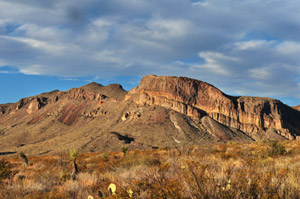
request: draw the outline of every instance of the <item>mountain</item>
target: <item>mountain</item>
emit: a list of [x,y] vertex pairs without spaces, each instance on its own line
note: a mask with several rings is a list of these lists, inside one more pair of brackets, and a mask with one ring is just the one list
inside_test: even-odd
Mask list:
[[296,105],[298,106],[294,106],[293,108],[299,111],[300,111],[300,105]]
[[216,142],[241,141],[298,139],[300,135],[300,112],[294,108],[290,107],[275,99],[256,97],[236,97],[227,95],[215,87],[205,82],[185,77],[158,76],[148,75],[142,79],[139,86],[127,92],[118,83],[105,86],[96,83],[92,83],[78,88],[73,88],[68,91],[54,91],[22,99],[16,103],[0,105],[0,151],[7,152],[23,152],[29,154],[35,154],[58,153],[74,147],[82,152],[105,151],[118,151],[123,146],[133,149],[148,149],[160,147],[173,147],[185,145],[199,145]]

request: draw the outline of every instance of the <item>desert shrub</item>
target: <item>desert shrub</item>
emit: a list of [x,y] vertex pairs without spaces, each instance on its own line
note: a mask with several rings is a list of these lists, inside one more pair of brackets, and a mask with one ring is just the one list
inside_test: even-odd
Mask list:
[[69,151],[70,157],[72,160],[76,160],[78,156],[78,151],[75,149],[70,149]]
[[22,152],[20,153],[19,154],[19,155],[24,162],[24,166],[27,167],[29,162],[28,163],[28,159],[26,155]]
[[161,161],[159,159],[155,158],[146,158],[144,162],[146,164],[144,165],[151,166],[157,166],[161,165]]
[[4,178],[5,179],[6,179],[11,177],[13,173],[11,170],[11,166],[10,166],[9,162],[8,162],[4,160],[0,160],[0,184]]
[[123,153],[125,157],[129,149],[127,148],[129,147],[124,146],[122,147],[121,148],[122,153],[123,151]]
[[187,193],[193,198],[207,198],[212,197],[211,192],[211,190],[218,190],[218,188],[214,182],[212,181],[214,181],[213,177],[209,171],[209,165],[205,164],[200,164],[196,162],[192,161],[188,162],[187,163],[187,169],[184,169],[183,178],[187,187]]
[[287,152],[284,146],[277,141],[274,141],[270,143],[266,151],[266,155],[270,157],[279,156],[286,155],[287,153]]
[[135,167],[141,165],[145,165],[149,167],[155,166],[159,166],[161,163],[160,159],[155,157],[147,156],[141,156],[134,154],[128,154],[117,166],[117,167],[130,169],[131,167]]
[[108,161],[109,156],[108,153],[104,153],[102,156],[104,161]]
[[134,186],[133,192],[141,198],[164,198],[162,199],[173,198],[175,199],[180,198],[184,198],[182,195],[182,189],[183,187],[181,183],[180,178],[178,178],[178,176],[173,174],[170,169],[170,165],[166,163],[162,163],[159,167],[151,167],[145,175],[139,180],[133,182],[133,186]]
[[[300,198],[300,170],[299,166],[300,156],[297,151],[300,147],[300,142],[255,142],[251,143],[212,144],[208,146],[173,148],[165,150],[128,151],[125,158],[122,151],[117,152],[80,154],[67,152],[62,156],[43,156],[29,158],[35,164],[25,169],[19,157],[9,157],[9,163],[5,161],[0,161],[0,175],[3,180],[0,190],[0,199],[23,198],[54,198],[58,199],[69,198],[79,199],[86,198],[90,195],[97,199],[99,190],[103,193],[103,198],[129,198],[128,190],[132,190],[134,198],[216,198],[228,199],[233,198],[253,199],[258,198]],[[80,172],[73,181],[70,176],[74,166],[72,160],[77,160]],[[110,195],[107,186],[112,183],[116,184],[117,190],[116,195]],[[13,177],[13,172],[21,171]]]

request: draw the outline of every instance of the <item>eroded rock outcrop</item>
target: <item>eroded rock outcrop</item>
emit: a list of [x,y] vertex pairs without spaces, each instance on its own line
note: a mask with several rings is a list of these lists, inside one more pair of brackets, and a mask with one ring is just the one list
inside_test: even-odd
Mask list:
[[91,111],[83,112],[81,116],[85,116],[90,118],[94,118],[108,114],[106,113],[108,112],[104,110],[99,107],[96,109]]
[[5,111],[4,107],[0,106],[0,115],[4,114],[5,112]]
[[71,90],[70,88],[68,95],[68,99],[85,100],[91,100],[100,101],[106,98],[106,96],[102,94],[89,91],[86,90],[81,88],[72,88]]
[[124,113],[121,119],[123,121],[125,121],[137,119],[141,117],[141,113],[139,112],[129,111],[125,113]]
[[29,104],[26,111],[30,114],[40,109],[41,107],[45,105],[47,100],[46,98],[42,98],[34,97],[30,103]]
[[14,113],[19,110],[23,108],[25,108],[26,112],[29,114],[33,113],[33,112],[37,111],[45,105],[47,104],[48,99],[45,97],[30,97],[28,98],[24,98],[20,100],[15,104],[13,106],[13,112],[11,113]]
[[223,93],[218,89],[208,83],[197,80],[184,77],[156,76],[150,75],[144,77],[141,81],[140,86],[135,88],[126,96],[126,100],[132,99],[135,103],[143,105],[156,105],[171,109],[190,116],[199,118],[208,115],[216,121],[229,127],[238,129],[250,135],[264,133],[269,129],[273,129],[275,132],[288,139],[293,139],[300,134],[300,112],[285,105],[278,100],[268,98],[252,97],[235,97],[229,96]]

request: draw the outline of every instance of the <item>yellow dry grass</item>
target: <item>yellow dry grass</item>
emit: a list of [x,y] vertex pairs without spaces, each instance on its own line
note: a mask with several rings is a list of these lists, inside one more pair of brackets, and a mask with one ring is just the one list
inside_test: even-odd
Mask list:
[[[8,162],[9,170],[0,167],[0,175],[9,171],[9,175],[0,179],[0,198],[53,198],[60,199],[67,198],[84,199],[90,197],[99,198],[98,194],[102,194],[104,198],[152,198],[283,198],[300,198],[300,141],[285,141],[281,142],[230,143],[204,146],[193,146],[181,148],[174,148],[140,151],[130,151],[125,155],[121,152],[103,153],[93,153],[79,154],[77,160],[79,172],[75,179],[70,178],[73,169],[72,161],[68,155],[62,153],[55,156],[29,156],[29,166],[25,167],[20,159],[16,157],[2,157],[1,161]],[[116,185],[116,195],[111,195],[107,188],[112,183]]]

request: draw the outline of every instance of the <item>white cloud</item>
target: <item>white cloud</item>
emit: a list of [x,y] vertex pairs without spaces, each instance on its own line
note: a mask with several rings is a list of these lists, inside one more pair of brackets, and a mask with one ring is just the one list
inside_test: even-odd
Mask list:
[[205,64],[199,65],[194,67],[197,67],[201,69],[206,69],[213,73],[224,76],[228,76],[231,75],[231,71],[226,69],[226,64],[231,64],[238,61],[238,58],[232,57],[227,56],[223,54],[214,52],[201,52],[200,51],[199,56],[205,60]]
[[195,6],[201,6],[202,7],[211,5],[208,3],[210,2],[204,1],[197,1],[192,3],[194,7]]
[[83,40],[88,40],[86,41],[94,42],[99,44],[99,42],[101,43],[107,40],[109,36],[109,31],[111,26],[112,27],[114,25],[113,22],[111,22],[107,20],[99,18],[90,23],[87,27],[86,33],[85,34]]
[[254,79],[260,79],[262,80],[270,78],[271,72],[272,69],[267,67],[263,68],[257,68],[249,69],[250,77],[252,77]]
[[12,37],[2,36],[2,38],[19,42],[23,43],[33,48],[40,50],[45,51],[48,53],[55,54],[59,54],[64,50],[67,48],[63,45],[56,44],[56,45],[51,43],[45,42],[44,41],[27,38],[21,37]]
[[25,68],[20,69],[20,72],[25,74],[32,75],[38,75],[43,74],[43,67],[42,65],[34,64],[36,65],[32,65]]
[[26,37],[31,38],[49,41],[56,42],[61,40],[67,37],[69,33],[64,30],[56,27],[42,27],[35,24],[29,24],[27,23],[20,26],[15,30],[14,34],[21,34],[23,33]]
[[127,67],[131,65],[130,63],[126,63],[122,58],[117,55],[122,52],[117,53],[113,51],[107,50],[103,50],[105,51],[97,52],[94,57],[95,57],[96,60],[98,60],[103,63],[110,64],[118,65],[123,67]]
[[63,78],[60,80],[71,81],[81,81],[79,79],[73,78]]
[[191,28],[189,22],[184,20],[171,20],[157,19],[159,20],[150,21],[147,25],[147,26],[151,32],[151,36],[155,39],[168,40],[180,37],[185,37],[189,29]]
[[250,41],[236,42],[235,45],[237,50],[247,50],[260,48],[264,46],[273,44],[275,42],[273,41],[269,41],[269,42],[265,40],[252,40]]
[[299,56],[300,52],[300,42],[290,41],[285,41],[283,42],[279,45],[277,47],[278,52],[283,54],[290,55],[294,55],[298,54]]
[[227,61],[238,61],[238,58],[232,57],[227,56],[223,54],[215,52],[211,52],[207,51],[208,52],[201,52],[200,51],[199,56],[203,58],[208,62],[213,63]]

